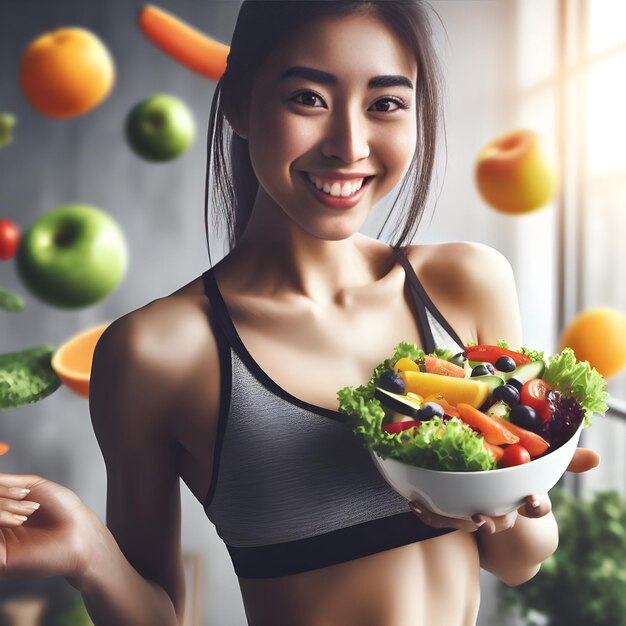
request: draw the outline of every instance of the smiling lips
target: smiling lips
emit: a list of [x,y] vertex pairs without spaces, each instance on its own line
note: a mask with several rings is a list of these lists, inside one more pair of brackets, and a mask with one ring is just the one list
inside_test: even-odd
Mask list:
[[308,178],[316,187],[319,190],[334,197],[349,197],[356,193],[362,186],[365,179],[363,178],[357,178],[350,180],[340,181],[336,179],[323,179],[314,175],[307,173]]

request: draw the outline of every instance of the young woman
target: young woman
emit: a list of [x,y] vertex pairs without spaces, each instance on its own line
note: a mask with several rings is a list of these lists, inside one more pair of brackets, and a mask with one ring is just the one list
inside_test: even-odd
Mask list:
[[[89,408],[108,471],[107,528],[70,490],[37,476],[0,474],[1,565],[3,577],[63,575],[80,590],[96,626],[169,626],[182,623],[184,582],[181,562],[179,477],[204,506],[231,553],[249,623],[254,626],[467,626],[475,624],[479,603],[479,567],[483,567],[513,586],[531,578],[557,545],[557,528],[545,494],[513,514],[495,518],[480,515],[472,522],[443,518],[409,505],[387,486],[337,411],[337,389],[361,384],[400,341],[412,341],[431,351],[438,344],[459,351],[465,342],[522,341],[512,270],[502,254],[479,244],[405,245],[412,239],[428,193],[437,138],[438,82],[426,6],[418,1],[243,2],[234,33],[227,71],[217,86],[211,113],[208,188],[215,195],[212,205],[224,211],[232,249],[221,261],[190,284],[119,319],[110,326],[95,349]],[[406,212],[397,219],[401,233],[392,246],[358,233],[374,206],[400,182],[411,191]],[[579,450],[570,469],[582,471],[599,462],[594,452]],[[26,505],[26,498],[41,505],[34,513]],[[480,268],[490,266],[488,281]]]

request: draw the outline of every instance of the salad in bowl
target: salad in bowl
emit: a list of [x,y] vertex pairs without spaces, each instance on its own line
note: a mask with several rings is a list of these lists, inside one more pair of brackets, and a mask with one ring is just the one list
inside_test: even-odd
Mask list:
[[357,387],[345,387],[338,391],[339,410],[348,416],[355,433],[369,450],[373,461],[389,484],[408,500],[424,502],[434,512],[451,517],[468,518],[477,513],[502,516],[520,506],[528,495],[548,492],[564,473],[574,453],[582,429],[590,425],[594,414],[605,414],[607,407],[606,380],[586,362],[578,362],[570,348],[548,358],[540,351],[523,348],[513,351],[503,339],[494,345],[467,345],[458,355],[441,348],[428,355],[414,344],[402,341],[396,348],[394,355],[375,368],[368,384]]

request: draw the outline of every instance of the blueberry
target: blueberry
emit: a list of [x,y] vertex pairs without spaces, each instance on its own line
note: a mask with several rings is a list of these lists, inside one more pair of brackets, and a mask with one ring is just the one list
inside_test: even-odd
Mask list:
[[478,365],[472,369],[470,377],[480,376],[491,375],[495,374],[494,366],[489,363],[483,363]]
[[428,420],[436,416],[440,417],[444,417],[444,411],[442,407],[438,403],[432,402],[425,402],[420,408],[420,419]]
[[517,405],[511,409],[509,416],[511,423],[525,429],[536,432],[540,427],[542,423],[541,419],[537,413],[532,407],[525,405]]
[[519,404],[520,400],[520,394],[518,390],[513,386],[509,384],[504,384],[506,385],[501,385],[495,388],[492,394],[492,399],[505,402],[506,404],[512,407]]
[[516,363],[511,357],[507,356],[502,356],[497,359],[495,363],[495,367],[499,370],[503,372],[510,372],[516,369]]
[[507,384],[511,385],[514,387],[519,391],[521,391],[521,389],[524,383],[518,379],[513,377],[508,380]]
[[399,374],[391,370],[385,370],[381,375],[379,381],[379,386],[389,392],[400,394],[404,394],[406,387],[404,380]]

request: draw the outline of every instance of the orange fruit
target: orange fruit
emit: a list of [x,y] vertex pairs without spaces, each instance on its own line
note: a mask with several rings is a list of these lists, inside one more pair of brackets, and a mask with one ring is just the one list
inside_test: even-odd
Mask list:
[[606,306],[585,311],[577,315],[561,334],[560,343],[560,350],[568,346],[573,350],[578,361],[586,361],[602,375],[607,379],[626,367],[626,315]]
[[89,383],[94,351],[97,343],[105,329],[109,326],[110,322],[83,331],[73,336],[60,346],[53,355],[51,362],[52,368],[63,383],[77,395],[88,398],[89,394]]
[[23,54],[19,70],[20,83],[24,93],[32,106],[42,114],[51,118],[64,119],[84,114],[98,105],[109,95],[115,81],[115,66],[111,55],[104,43],[91,31],[77,27],[65,27],[44,33],[32,41],[26,48]]
[[8,443],[4,442],[0,442],[0,456],[1,456],[7,453],[10,449],[10,447]]
[[539,135],[530,130],[518,129],[501,135],[486,144],[478,154],[475,167],[475,179],[478,190],[484,201],[498,211],[512,215],[526,213],[537,210],[552,200],[557,190],[557,178],[555,168],[544,150]]

